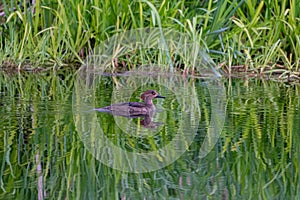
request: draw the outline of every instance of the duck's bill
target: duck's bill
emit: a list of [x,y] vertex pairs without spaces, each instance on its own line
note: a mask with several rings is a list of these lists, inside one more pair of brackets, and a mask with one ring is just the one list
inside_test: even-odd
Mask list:
[[157,95],[159,96],[154,97],[157,98],[166,98],[163,96]]

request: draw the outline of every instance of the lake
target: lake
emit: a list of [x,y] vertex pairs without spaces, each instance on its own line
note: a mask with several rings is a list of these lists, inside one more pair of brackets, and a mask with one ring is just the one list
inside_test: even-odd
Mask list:
[[[114,75],[92,72],[73,72],[64,71],[53,73],[0,73],[0,138],[0,199],[7,199],[300,199],[300,178],[299,174],[300,158],[300,97],[298,85],[253,79],[206,79],[154,73],[134,74],[126,73]],[[153,116],[128,118],[95,111],[94,109],[119,102],[140,101],[140,93],[152,88],[167,98],[153,100],[157,108]]]

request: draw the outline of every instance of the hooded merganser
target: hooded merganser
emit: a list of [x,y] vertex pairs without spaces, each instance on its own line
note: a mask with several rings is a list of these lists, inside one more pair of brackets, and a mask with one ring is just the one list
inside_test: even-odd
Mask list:
[[137,117],[150,114],[154,112],[155,110],[155,106],[152,101],[152,99],[157,98],[166,98],[162,96],[161,96],[154,90],[148,90],[141,95],[141,99],[145,102],[128,102],[124,103],[114,104],[113,105],[100,108],[98,108],[94,109],[101,112],[108,112],[114,115],[129,117]]

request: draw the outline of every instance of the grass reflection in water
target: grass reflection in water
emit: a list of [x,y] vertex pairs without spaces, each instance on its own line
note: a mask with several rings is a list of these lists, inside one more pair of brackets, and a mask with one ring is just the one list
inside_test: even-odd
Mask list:
[[[136,174],[123,172],[107,167],[94,158],[81,141],[76,131],[71,107],[74,81],[74,76],[69,74],[47,76],[31,74],[19,75],[8,75],[1,72],[0,77],[1,98],[0,117],[0,156],[1,160],[0,177],[0,199],[36,199],[40,197],[46,197],[52,199],[109,199],[113,198],[134,199],[160,199],[166,197],[170,198],[193,199],[205,198],[220,199],[298,199],[300,190],[299,183],[300,149],[299,145],[300,113],[299,86],[254,80],[224,80],[228,102],[225,125],[221,137],[213,150],[205,158],[199,159],[199,153],[200,145],[206,135],[208,122],[210,115],[210,101],[208,92],[201,85],[200,80],[194,80],[201,112],[201,117],[198,132],[193,142],[179,159],[164,168],[153,172]],[[126,149],[133,147],[137,149],[151,150],[155,144],[157,149],[166,144],[173,136],[169,134],[159,134],[147,139],[133,140],[133,136],[123,135],[111,126],[107,126],[111,140],[116,143],[123,144]],[[109,84],[103,80],[96,98],[102,101],[101,106],[110,102]],[[163,104],[164,108],[176,110],[177,105],[166,98]],[[166,115],[167,119],[175,122],[179,115]]]

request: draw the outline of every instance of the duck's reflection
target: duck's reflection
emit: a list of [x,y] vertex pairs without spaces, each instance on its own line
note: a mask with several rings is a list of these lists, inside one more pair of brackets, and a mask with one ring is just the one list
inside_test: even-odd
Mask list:
[[[139,118],[141,119],[140,122],[141,125],[146,128],[154,129],[162,125],[164,123],[160,122],[155,122],[154,123],[153,118],[156,112],[154,111],[146,113],[147,114],[135,112],[133,113],[127,113],[112,111],[109,112],[107,111],[106,110],[105,113],[108,113],[114,116],[120,116],[128,118]],[[100,112],[105,112],[101,110],[99,110],[95,109]]]
[[147,114],[140,117],[142,118],[143,116],[143,118],[140,123],[146,128],[149,128],[154,129],[158,127],[164,123],[160,122],[153,122],[153,117],[155,113],[154,111],[152,115]]

